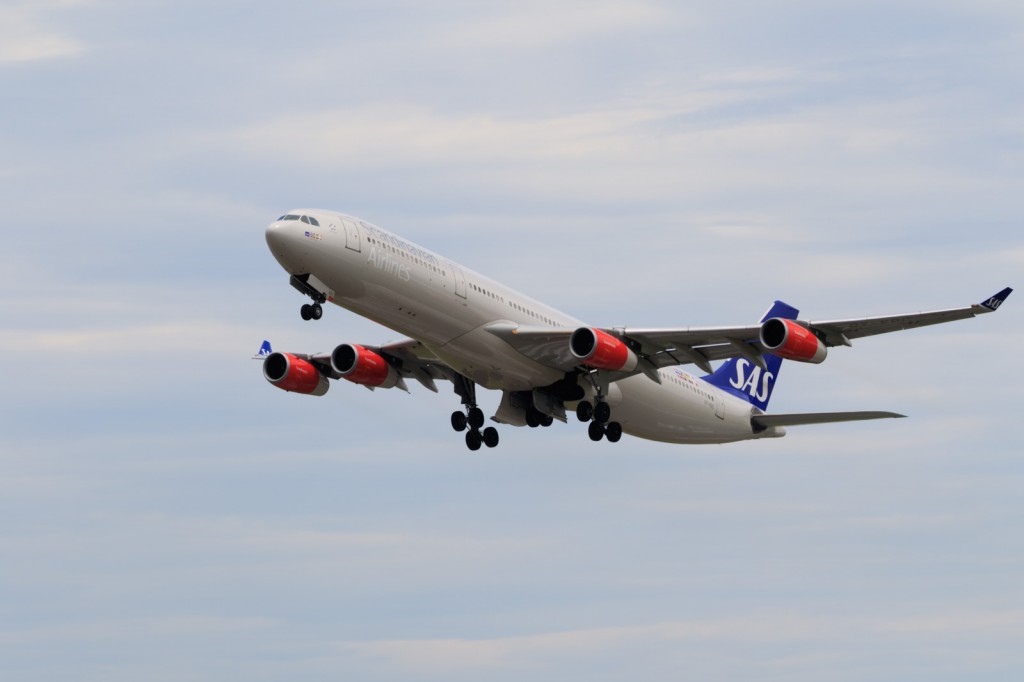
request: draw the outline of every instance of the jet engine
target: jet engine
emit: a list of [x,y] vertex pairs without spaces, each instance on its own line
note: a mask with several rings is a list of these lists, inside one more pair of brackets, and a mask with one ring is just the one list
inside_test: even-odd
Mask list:
[[324,395],[329,390],[329,382],[312,363],[287,353],[273,352],[265,358],[263,365],[263,373],[268,382],[286,391],[318,396]]
[[621,340],[601,330],[587,327],[581,327],[574,331],[570,338],[570,349],[573,355],[577,358],[586,366],[597,369],[630,372],[636,368],[638,359],[634,352]]
[[780,318],[771,318],[763,323],[760,332],[760,340],[767,352],[782,358],[803,362],[819,364],[826,358],[827,348],[813,332],[791,320]]
[[354,383],[376,388],[389,388],[394,387],[400,378],[396,370],[380,355],[359,345],[349,344],[343,344],[336,347],[331,354],[331,364],[333,369],[344,378]]

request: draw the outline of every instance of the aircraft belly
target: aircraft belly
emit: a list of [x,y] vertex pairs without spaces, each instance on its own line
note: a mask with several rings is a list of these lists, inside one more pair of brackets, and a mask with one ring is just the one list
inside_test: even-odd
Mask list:
[[640,375],[617,382],[623,393],[623,402],[613,410],[613,418],[621,423],[624,432],[642,438],[672,443],[724,443],[753,437],[749,419],[749,409],[743,413],[731,404],[725,404],[722,418],[716,415],[715,406],[707,404],[697,395],[668,383],[657,384],[645,376]]

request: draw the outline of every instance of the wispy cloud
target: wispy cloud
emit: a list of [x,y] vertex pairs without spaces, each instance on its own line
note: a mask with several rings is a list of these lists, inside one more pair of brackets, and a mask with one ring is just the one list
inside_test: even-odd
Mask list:
[[40,2],[18,2],[0,7],[0,65],[64,58],[75,57],[85,53],[87,48],[84,43],[68,34],[59,23],[53,21],[53,16],[60,11],[82,3],[75,0],[51,0]]

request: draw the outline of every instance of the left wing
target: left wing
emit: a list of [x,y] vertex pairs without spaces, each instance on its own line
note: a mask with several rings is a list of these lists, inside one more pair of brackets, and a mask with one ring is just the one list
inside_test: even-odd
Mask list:
[[[743,357],[764,368],[763,354],[770,353],[803,362],[822,362],[827,347],[851,344],[851,339],[959,320],[996,311],[1013,290],[1006,288],[980,303],[963,307],[924,312],[865,318],[813,321],[773,318],[762,320],[761,324],[743,326],[667,328],[618,327],[591,330],[595,333],[609,336],[622,346],[622,353],[630,352],[636,357],[620,366],[598,367],[612,371],[612,380],[643,373],[660,384],[657,368],[693,363],[709,374],[713,372],[711,361],[735,357]],[[572,340],[576,334],[589,328],[576,329],[520,326],[507,321],[487,326],[489,332],[503,339],[522,354],[544,365],[567,372],[582,367],[594,367],[573,351]]]

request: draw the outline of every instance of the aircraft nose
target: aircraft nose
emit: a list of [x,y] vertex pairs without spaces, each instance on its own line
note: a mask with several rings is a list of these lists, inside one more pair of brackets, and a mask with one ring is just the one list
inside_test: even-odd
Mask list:
[[265,235],[266,241],[271,252],[285,270],[299,272],[303,268],[304,242],[301,233],[297,233],[293,221],[275,221],[266,228]]
[[273,252],[277,252],[285,248],[288,240],[289,226],[283,221],[275,221],[266,228],[265,234],[267,243]]

